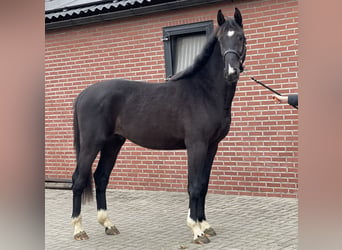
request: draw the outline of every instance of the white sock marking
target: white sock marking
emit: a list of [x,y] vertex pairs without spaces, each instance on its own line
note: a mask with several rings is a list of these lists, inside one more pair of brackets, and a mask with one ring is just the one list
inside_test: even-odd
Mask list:
[[232,37],[234,35],[235,31],[233,30],[229,30],[227,34],[229,36],[227,37]]
[[202,230],[201,229],[200,224],[197,220],[197,222],[190,218],[190,208],[188,211],[187,223],[188,227],[190,227],[193,232],[193,239],[195,240],[200,236],[204,236],[204,234]]
[[107,211],[108,210],[99,209],[101,210],[98,210],[97,218],[99,223],[104,226],[104,227],[109,228],[115,225],[110,221]]
[[81,232],[84,231],[82,227],[82,218],[80,214],[78,217],[72,219],[72,224],[74,227],[74,235],[76,235],[76,234]]
[[211,227],[209,223],[207,221],[203,220],[204,221],[200,222],[200,227],[203,232],[207,229],[209,229]]

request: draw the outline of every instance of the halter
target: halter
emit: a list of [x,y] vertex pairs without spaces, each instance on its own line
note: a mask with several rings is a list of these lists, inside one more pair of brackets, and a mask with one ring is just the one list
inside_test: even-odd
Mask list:
[[225,60],[226,55],[230,53],[232,53],[236,55],[239,59],[240,61],[242,56],[236,51],[232,49],[229,49],[225,51],[223,57]]
[[225,62],[225,58],[227,54],[231,53],[237,56],[239,60],[240,64],[240,70],[242,73],[244,68],[243,65],[244,59],[244,55],[245,47],[244,50],[241,56],[236,50],[230,49],[226,50],[223,55],[223,59]]

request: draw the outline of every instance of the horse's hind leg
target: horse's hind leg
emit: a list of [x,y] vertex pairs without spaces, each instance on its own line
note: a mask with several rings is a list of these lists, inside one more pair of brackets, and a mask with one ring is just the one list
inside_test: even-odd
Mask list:
[[91,197],[91,177],[92,179],[91,172],[91,167],[94,160],[96,156],[99,151],[98,147],[94,144],[88,144],[80,148],[79,156],[77,162],[77,166],[75,171],[72,177],[73,184],[72,188],[73,192],[73,202],[72,219],[72,223],[74,226],[74,240],[84,240],[89,238],[85,231],[83,230],[82,225],[81,209],[82,195],[89,196]]
[[101,150],[101,154],[98,166],[94,174],[94,178],[96,187],[96,197],[98,214],[97,217],[99,223],[105,227],[106,234],[111,235],[119,234],[118,230],[110,220],[107,213],[106,194],[106,190],[111,172],[113,168],[119,152],[121,148],[125,141],[124,137],[118,135],[114,135],[111,139],[106,142],[104,146]]

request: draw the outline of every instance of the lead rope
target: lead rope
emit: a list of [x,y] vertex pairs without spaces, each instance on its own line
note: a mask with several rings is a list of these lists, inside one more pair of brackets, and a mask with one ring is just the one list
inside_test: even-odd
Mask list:
[[[256,80],[254,77],[250,77],[246,71],[245,69],[243,73],[248,77],[255,82],[259,84],[265,88],[280,96],[283,96],[280,93],[274,90],[265,84],[260,81]],[[298,109],[298,106],[290,104],[290,105],[296,109]]]

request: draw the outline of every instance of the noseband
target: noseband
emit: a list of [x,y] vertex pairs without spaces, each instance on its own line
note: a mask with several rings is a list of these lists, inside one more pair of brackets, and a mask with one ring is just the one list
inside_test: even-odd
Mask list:
[[230,53],[231,53],[237,56],[239,60],[240,64],[240,71],[243,72],[243,68],[244,56],[243,54],[241,55],[236,51],[232,49],[229,49],[225,51],[223,55],[223,59],[225,62],[225,57]]
[[240,61],[242,56],[240,56],[240,54],[236,51],[232,49],[229,49],[225,51],[223,55],[224,60],[226,56],[226,55],[230,53],[235,54],[239,59]]

